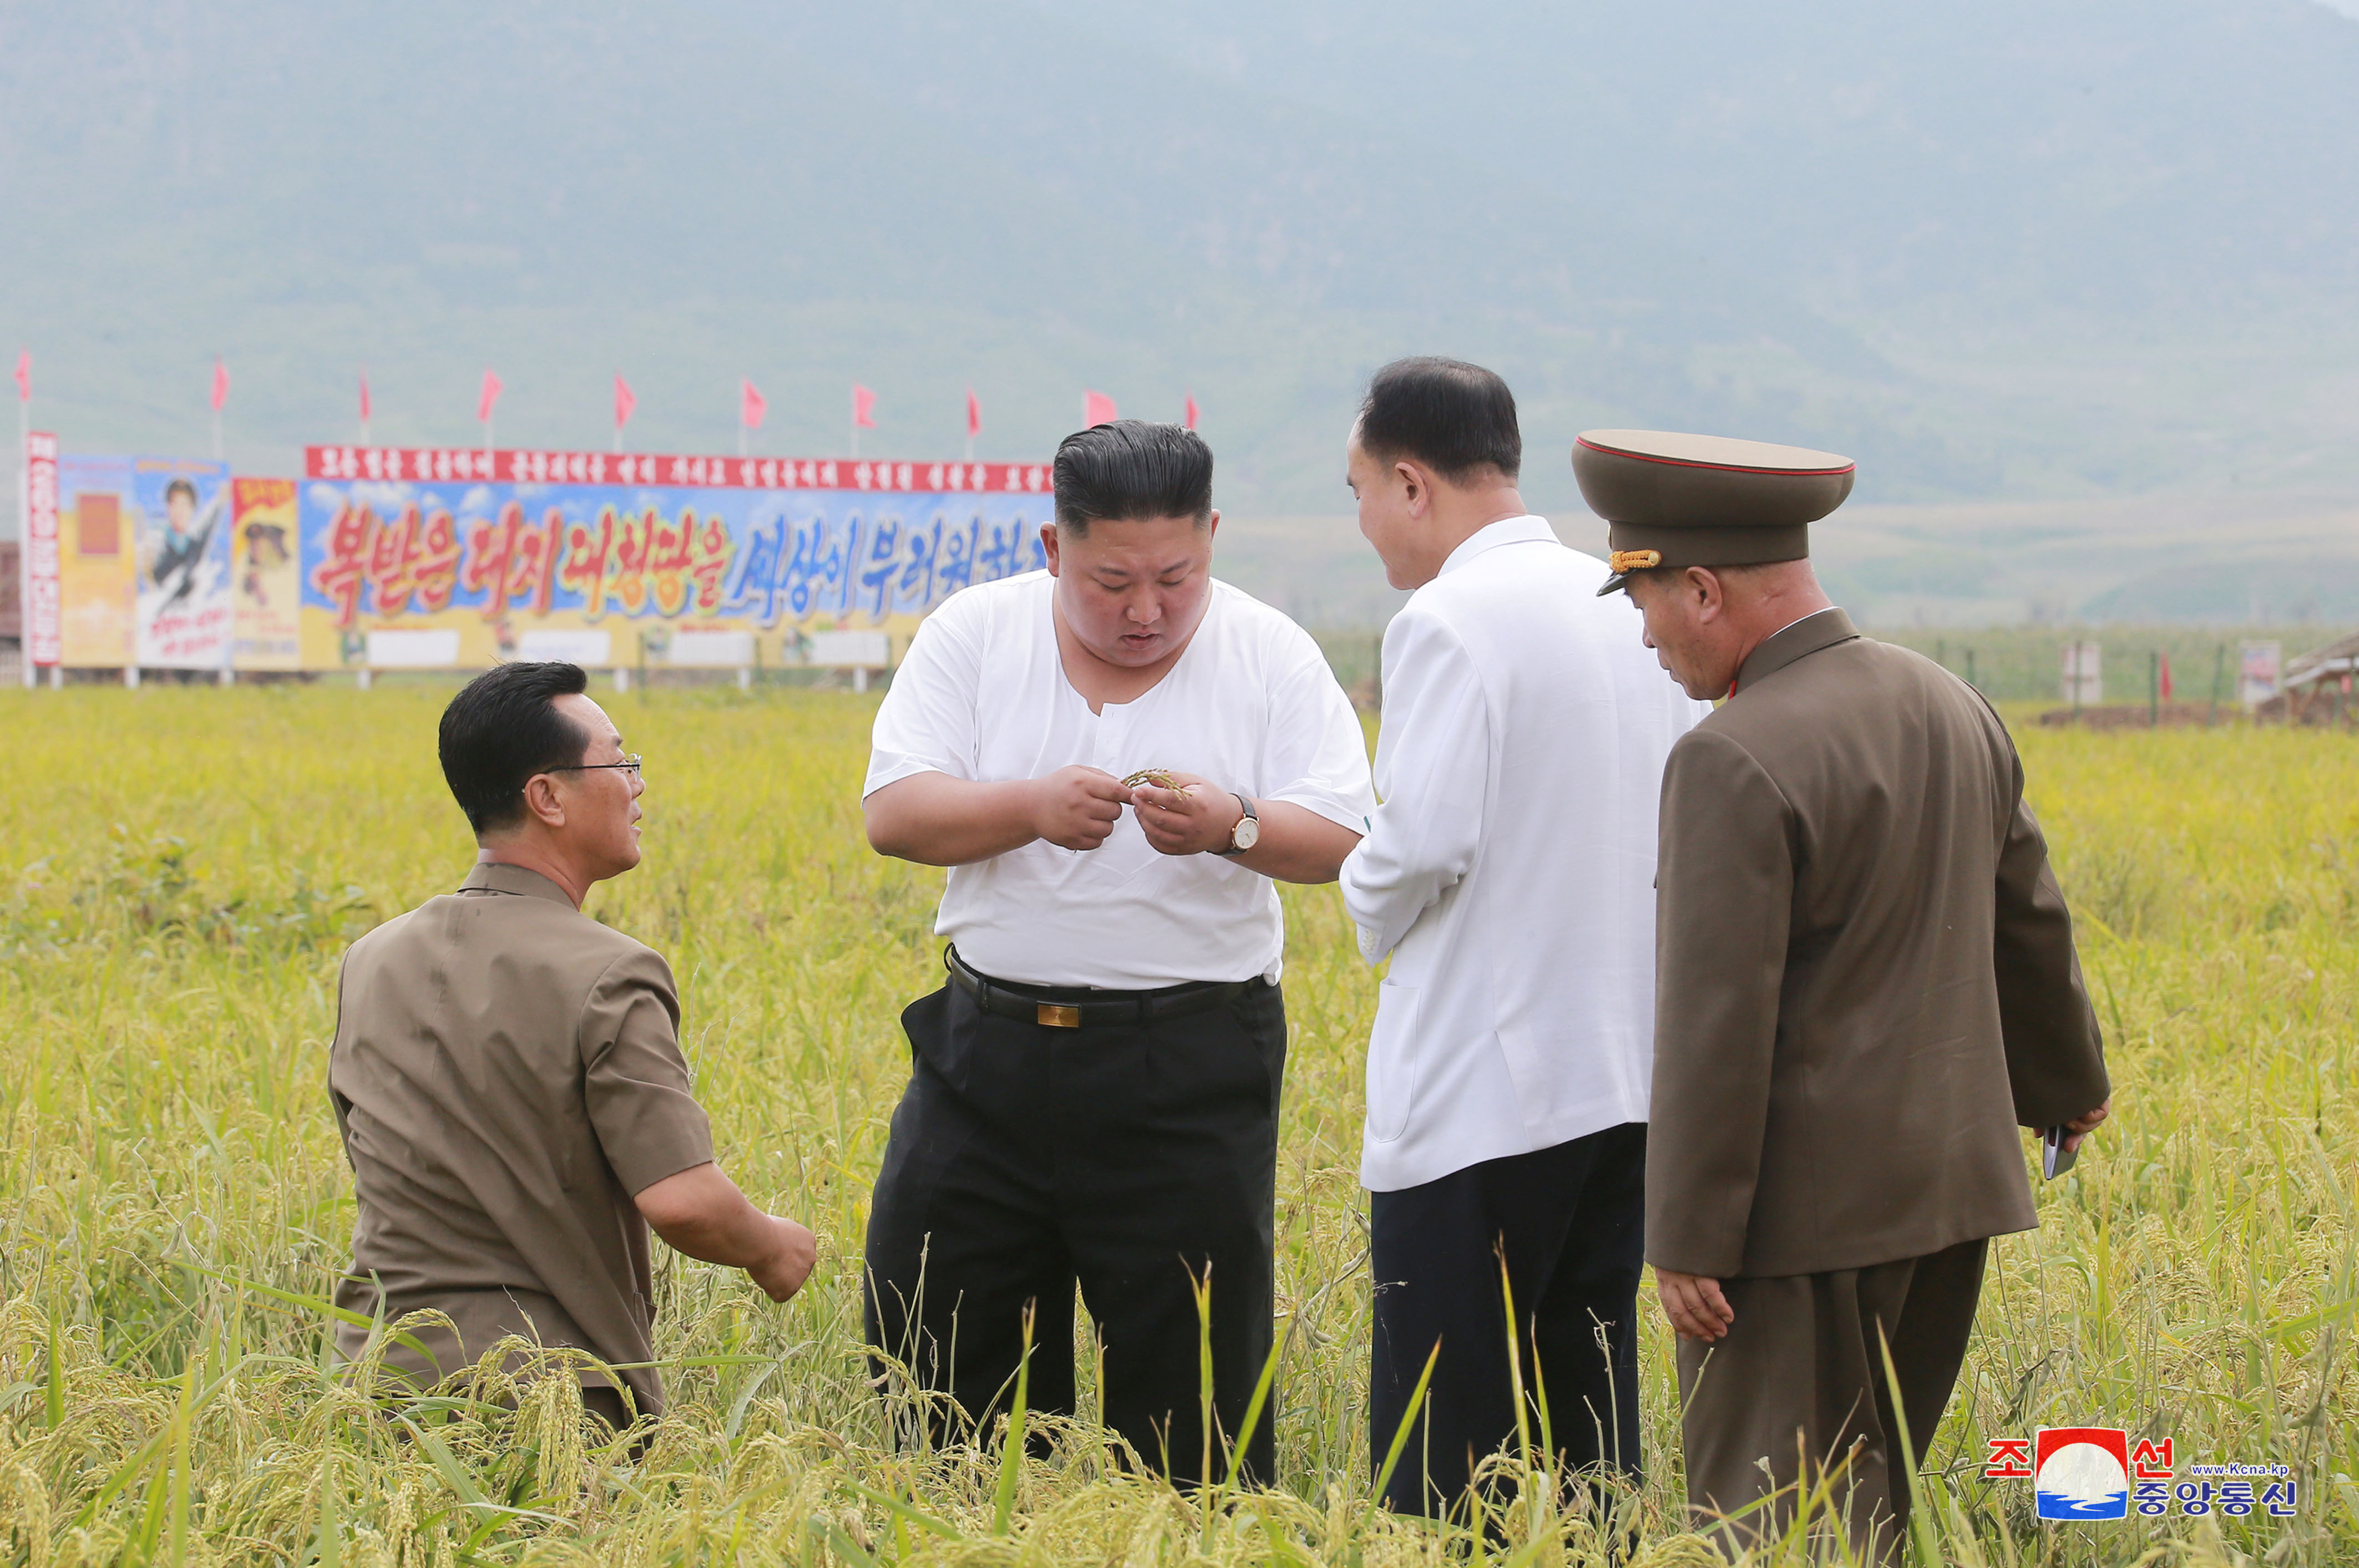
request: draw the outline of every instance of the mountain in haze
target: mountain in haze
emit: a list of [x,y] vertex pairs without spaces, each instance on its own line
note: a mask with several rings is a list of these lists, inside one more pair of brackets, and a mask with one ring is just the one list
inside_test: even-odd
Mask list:
[[75,447],[204,449],[210,356],[232,366],[231,455],[249,469],[288,469],[300,442],[353,436],[353,377],[369,367],[381,441],[470,443],[476,378],[499,369],[503,444],[603,445],[615,370],[639,392],[635,448],[728,450],[741,375],[769,396],[760,450],[840,451],[851,381],[879,389],[877,451],[956,452],[967,385],[984,401],[984,456],[1038,454],[1075,423],[1084,385],[1152,417],[1200,399],[1232,513],[1342,511],[1339,445],[1366,373],[1397,352],[1450,351],[1496,365],[1519,390],[1535,505],[1578,511],[1562,450],[1586,425],[1705,427],[1831,448],[1860,459],[1862,503],[2047,501],[2171,493],[2346,492],[2359,482],[2359,23],[2305,0],[2181,0],[1899,8],[1843,0],[1495,5],[980,0],[967,6],[554,4],[380,7],[0,3],[0,333],[35,351],[40,419]]

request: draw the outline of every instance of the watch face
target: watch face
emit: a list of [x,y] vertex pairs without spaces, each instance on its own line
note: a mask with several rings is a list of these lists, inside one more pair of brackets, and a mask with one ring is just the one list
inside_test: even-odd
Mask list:
[[1240,818],[1233,831],[1233,847],[1240,850],[1250,850],[1258,840],[1259,827],[1257,817],[1249,815]]

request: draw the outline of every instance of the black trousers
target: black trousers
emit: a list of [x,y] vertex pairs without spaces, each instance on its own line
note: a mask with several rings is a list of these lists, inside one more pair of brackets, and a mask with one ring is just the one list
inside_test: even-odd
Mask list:
[[[904,1011],[914,1074],[894,1117],[866,1234],[869,1344],[906,1366],[921,1390],[949,1393],[958,1410],[894,1405],[907,1441],[914,1420],[934,1442],[989,1427],[1012,1401],[1027,1305],[1036,1313],[1027,1399],[1031,1411],[1073,1411],[1072,1309],[1076,1283],[1100,1337],[1102,1415],[1147,1462],[1184,1485],[1204,1478],[1198,1281],[1210,1274],[1213,1479],[1219,1478],[1272,1344],[1272,1256],[1277,1116],[1287,1041],[1280,990],[1257,981],[1236,999],[1192,1014],[1141,1025],[1060,1028],[983,1012],[964,990],[948,985]],[[1273,1397],[1247,1446],[1245,1473],[1266,1481],[1272,1472]]]
[[1632,1122],[1528,1153],[1485,1162],[1416,1187],[1372,1194],[1373,1358],[1370,1400],[1372,1465],[1382,1465],[1430,1355],[1441,1345],[1428,1398],[1384,1496],[1394,1511],[1441,1516],[1465,1494],[1474,1465],[1516,1438],[1517,1426],[1502,1284],[1501,1254],[1513,1294],[1530,1440],[1540,1443],[1542,1390],[1557,1458],[1569,1471],[1604,1465],[1635,1479],[1641,1474],[1636,1361],[1636,1292],[1642,1263],[1646,1126]]

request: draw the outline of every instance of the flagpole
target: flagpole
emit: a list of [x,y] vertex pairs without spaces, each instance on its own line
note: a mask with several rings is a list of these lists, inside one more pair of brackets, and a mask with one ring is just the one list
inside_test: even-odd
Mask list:
[[856,388],[849,395],[851,401],[851,409],[849,428],[850,434],[850,455],[856,460],[858,456],[858,420],[857,392]]
[[217,463],[223,461],[223,437],[222,417],[221,411],[217,408],[212,411],[212,441],[214,460]]

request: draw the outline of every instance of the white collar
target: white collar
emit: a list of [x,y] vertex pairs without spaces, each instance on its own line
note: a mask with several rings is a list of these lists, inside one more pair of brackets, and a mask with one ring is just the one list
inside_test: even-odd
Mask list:
[[1527,514],[1489,524],[1467,537],[1446,558],[1437,576],[1445,575],[1468,563],[1475,557],[1495,547],[1511,544],[1543,541],[1558,544],[1555,534],[1543,517]]

